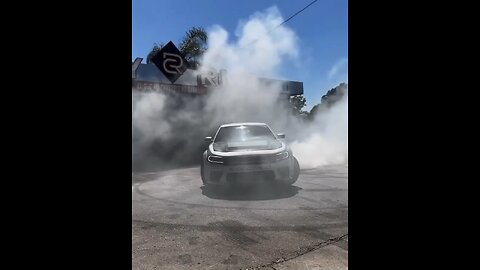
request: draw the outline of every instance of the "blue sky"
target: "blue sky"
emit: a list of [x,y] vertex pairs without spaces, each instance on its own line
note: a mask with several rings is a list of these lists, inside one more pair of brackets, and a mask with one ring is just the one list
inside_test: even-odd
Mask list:
[[[348,0],[319,0],[285,24],[294,31],[298,38],[299,52],[299,58],[295,63],[289,62],[284,62],[279,74],[281,78],[304,82],[304,94],[307,100],[307,108],[311,108],[315,104],[320,102],[320,98],[327,91],[342,82],[348,80]],[[276,5],[285,20],[314,0],[299,0],[295,1],[287,0],[248,0],[244,1],[208,0],[132,0],[132,59],[139,57],[145,58],[154,43],[167,42],[171,39],[176,45],[188,29],[194,26],[199,26],[207,29],[214,25],[220,25],[231,34],[231,38],[236,38],[233,34],[237,28],[239,21],[247,19],[254,13]]]

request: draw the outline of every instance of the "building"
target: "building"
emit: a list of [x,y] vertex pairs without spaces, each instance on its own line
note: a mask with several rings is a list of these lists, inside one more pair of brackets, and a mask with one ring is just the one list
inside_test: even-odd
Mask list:
[[[136,58],[132,65],[132,91],[157,91],[177,93],[182,93],[190,95],[202,95],[208,93],[208,90],[222,84],[226,74],[225,69],[218,72],[214,70],[202,75],[196,74],[196,70],[188,69],[172,84],[160,70],[153,64],[141,64],[142,58]],[[259,80],[268,85],[271,84],[280,84],[282,93],[287,96],[302,95],[303,93],[303,82],[279,80],[264,78],[259,78]]]

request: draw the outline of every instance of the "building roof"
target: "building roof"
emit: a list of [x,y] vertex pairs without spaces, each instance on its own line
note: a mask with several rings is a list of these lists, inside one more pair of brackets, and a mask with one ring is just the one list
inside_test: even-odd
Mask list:
[[[136,70],[132,75],[132,80],[148,82],[172,85],[172,84],[162,72],[153,64],[139,64]],[[258,78],[262,83],[266,83],[268,85],[275,84],[279,84],[282,92],[291,96],[294,95],[303,95],[303,82],[282,80],[273,79],[265,78]],[[188,69],[175,81],[174,85],[198,86],[197,74],[196,74],[195,70]]]

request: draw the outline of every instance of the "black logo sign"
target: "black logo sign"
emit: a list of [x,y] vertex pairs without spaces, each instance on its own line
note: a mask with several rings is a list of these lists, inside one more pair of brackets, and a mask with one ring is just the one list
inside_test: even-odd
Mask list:
[[180,52],[174,44],[171,41],[165,45],[152,59],[152,61],[169,80],[173,83],[186,71],[187,67],[187,61],[183,57]]

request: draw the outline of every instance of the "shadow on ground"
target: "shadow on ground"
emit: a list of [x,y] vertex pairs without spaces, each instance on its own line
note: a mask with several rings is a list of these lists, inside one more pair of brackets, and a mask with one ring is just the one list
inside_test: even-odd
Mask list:
[[179,169],[188,168],[196,166],[200,166],[200,160],[188,160],[180,162],[174,162],[163,159],[156,157],[147,158],[132,160],[132,173],[145,173],[158,172]]
[[301,188],[293,185],[282,185],[266,182],[260,182],[254,185],[245,185],[243,186],[239,185],[217,186],[201,186],[202,194],[212,199],[239,201],[271,200],[286,198],[295,196]]

